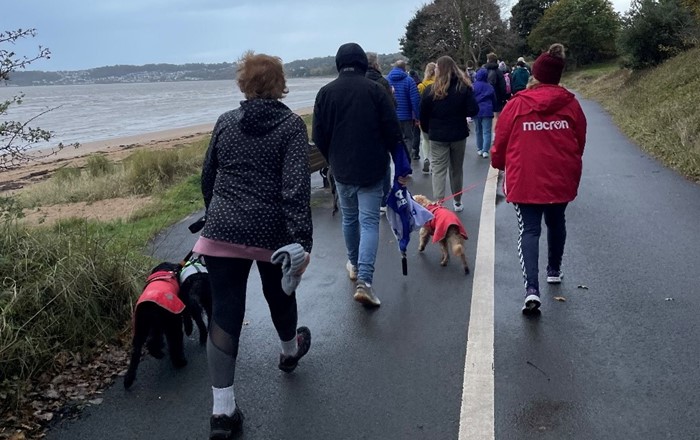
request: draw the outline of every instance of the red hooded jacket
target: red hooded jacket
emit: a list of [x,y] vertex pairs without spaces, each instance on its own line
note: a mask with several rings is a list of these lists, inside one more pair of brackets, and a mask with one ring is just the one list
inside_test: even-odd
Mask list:
[[564,88],[556,85],[542,84],[530,89],[523,90],[512,97],[500,114],[496,125],[494,145],[491,150],[491,162],[493,167],[505,171],[503,187],[507,202],[529,204],[549,204],[570,202],[576,198],[582,171],[582,159],[586,138],[586,118],[575,96]]

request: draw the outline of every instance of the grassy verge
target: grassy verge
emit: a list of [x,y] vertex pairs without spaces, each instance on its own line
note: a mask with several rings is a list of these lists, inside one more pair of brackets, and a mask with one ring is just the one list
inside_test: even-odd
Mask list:
[[90,156],[84,168],[61,167],[48,181],[39,183],[20,193],[19,202],[25,208],[75,202],[92,202],[111,198],[148,195],[157,194],[182,179],[182,177],[200,172],[203,156],[208,144],[208,138],[198,142],[170,150],[147,150],[137,151],[121,162],[111,162],[105,156],[98,154]]
[[[142,253],[145,245],[156,233],[202,207],[199,176],[206,141],[167,151],[140,151],[120,164],[94,158],[85,168],[62,172],[15,199],[0,199],[0,296],[0,413],[19,403],[29,383],[45,373],[55,372],[55,360],[65,353],[91,355],[101,342],[113,341],[128,332],[133,303],[142,288],[144,277],[154,262]],[[135,213],[129,220],[102,222],[73,219],[63,220],[51,226],[28,227],[18,221],[22,207],[42,205],[49,202],[89,201],[134,194],[152,196],[152,204]]]
[[[686,52],[653,69],[637,72],[621,69],[612,64],[602,65],[568,74],[562,81],[566,86],[579,92],[585,97],[600,102],[623,132],[638,144],[642,149],[693,181],[700,182],[700,112],[695,111],[700,100],[700,66],[697,62],[700,57],[700,47]],[[595,130],[596,126],[588,129]]]

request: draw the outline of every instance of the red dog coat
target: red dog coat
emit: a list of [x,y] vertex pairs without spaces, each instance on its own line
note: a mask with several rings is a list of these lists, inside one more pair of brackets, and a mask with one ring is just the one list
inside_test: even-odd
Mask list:
[[136,307],[143,302],[153,302],[170,312],[174,314],[181,314],[185,308],[185,304],[180,299],[178,295],[179,291],[179,285],[177,277],[175,273],[170,271],[159,271],[150,275],[147,279],[147,284],[137,302]]
[[433,234],[433,243],[436,243],[445,238],[449,227],[453,225],[457,226],[459,230],[459,234],[465,239],[467,239],[467,233],[458,216],[452,211],[438,204],[431,204],[426,207],[433,215],[433,219],[422,225]]

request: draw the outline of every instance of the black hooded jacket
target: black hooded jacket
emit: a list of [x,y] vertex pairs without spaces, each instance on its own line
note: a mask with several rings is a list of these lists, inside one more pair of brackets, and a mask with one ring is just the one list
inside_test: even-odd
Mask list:
[[240,108],[227,112],[220,116],[214,128],[202,171],[202,187],[207,217],[202,236],[214,240],[250,246],[274,251],[287,244],[300,243],[308,253],[312,246],[312,222],[310,204],[310,187],[307,131],[303,120],[280,101],[268,99],[254,99],[241,102]]
[[500,112],[503,108],[507,99],[505,79],[503,73],[499,69],[497,63],[493,62],[489,63],[486,63],[483,67],[487,69],[488,73],[487,82],[493,86],[496,94],[497,105],[494,109],[495,112]]
[[366,54],[360,46],[354,43],[341,45],[336,56],[336,63],[339,73],[338,78],[321,88],[316,96],[313,120],[313,140],[330,165],[335,179],[339,182],[350,185],[369,186],[375,184],[382,179],[386,173],[389,157],[388,153],[401,139],[400,129],[394,108],[386,91],[380,84],[365,77],[368,66]]

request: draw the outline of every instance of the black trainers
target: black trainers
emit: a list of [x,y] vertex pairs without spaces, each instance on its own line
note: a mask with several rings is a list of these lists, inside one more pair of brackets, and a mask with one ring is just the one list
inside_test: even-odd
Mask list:
[[539,313],[539,308],[541,304],[539,292],[536,288],[528,288],[526,292],[525,298],[524,305],[522,309],[522,313],[526,315],[533,315]]
[[423,164],[422,173],[427,175],[428,174],[430,173],[430,161],[427,159],[425,159]]
[[309,350],[311,343],[311,335],[310,330],[306,327],[299,327],[297,330],[297,343],[298,347],[297,354],[293,356],[285,356],[284,354],[280,354],[280,359],[278,367],[281,370],[287,373],[291,373],[297,366],[299,361]]
[[231,439],[233,435],[241,431],[244,417],[240,409],[237,406],[232,416],[224,415],[212,415],[210,419],[210,440],[226,440]]
[[563,274],[564,273],[560,270],[555,270],[548,268],[547,269],[547,282],[550,284],[558,284],[562,282]]

